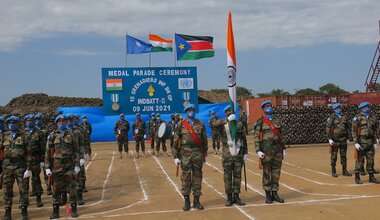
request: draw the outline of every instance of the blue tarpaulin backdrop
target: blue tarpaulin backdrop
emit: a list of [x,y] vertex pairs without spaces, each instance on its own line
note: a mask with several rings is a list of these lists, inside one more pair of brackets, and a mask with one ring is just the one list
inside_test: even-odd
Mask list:
[[[102,107],[59,107],[58,111],[64,114],[73,114],[86,115],[88,120],[92,125],[93,130],[91,138],[92,142],[97,142],[116,141],[113,131],[114,126],[116,121],[119,120],[119,116],[108,116],[104,115]],[[207,136],[210,137],[211,135],[211,130],[208,124],[208,122],[211,116],[210,112],[214,111],[219,118],[225,118],[223,110],[229,103],[220,103],[216,104],[199,104],[199,111],[196,115],[196,118],[199,119],[205,123],[207,131]],[[132,127],[132,124],[135,119],[135,115],[126,115],[125,118],[130,124]],[[145,122],[148,130],[148,122],[150,118],[150,115],[141,115],[141,117]],[[161,119],[167,122],[170,120],[170,114],[161,114]],[[132,132],[132,128],[129,132],[129,139],[133,141]],[[186,117],[185,113],[181,113],[182,117]],[[238,108],[236,111],[238,117]]]

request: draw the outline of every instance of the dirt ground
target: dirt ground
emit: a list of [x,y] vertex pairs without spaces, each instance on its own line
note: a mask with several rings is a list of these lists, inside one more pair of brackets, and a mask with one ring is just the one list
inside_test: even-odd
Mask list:
[[[220,219],[306,219],[378,219],[380,199],[380,185],[368,183],[368,176],[362,176],[363,185],[354,185],[354,177],[342,177],[340,163],[337,167],[339,177],[333,178],[330,174],[328,147],[323,145],[292,146],[288,148],[286,157],[283,164],[279,194],[287,201],[283,204],[265,204],[261,180],[262,171],[258,169],[257,157],[254,153],[252,141],[253,137],[249,135],[249,157],[246,168],[248,189],[245,193],[243,182],[241,197],[247,205],[243,207],[234,206],[230,207],[224,207],[225,199],[223,176],[220,155],[214,155],[211,150],[204,166],[204,177],[201,201],[205,207],[203,211],[193,210],[186,212],[182,211],[183,199],[180,193],[181,185],[180,177],[175,177],[175,166],[172,158],[161,153],[161,157],[152,157],[149,152],[147,158],[127,158],[123,153],[123,158],[119,159],[116,143],[93,143],[93,160],[86,163],[88,193],[84,193],[85,205],[79,206],[78,211],[81,219],[98,219],[102,218],[113,219]],[[45,193],[43,199],[45,206],[41,208],[36,208],[34,197],[30,198],[29,215],[30,219],[48,219],[52,210],[51,199]],[[353,173],[354,165],[354,145],[349,143],[348,158],[349,171]],[[21,215],[18,206],[18,190],[15,186],[16,197],[13,208],[13,218],[17,219]],[[60,212],[61,218],[69,218],[62,206]],[[377,152],[375,162],[379,170],[380,157]],[[130,142],[129,147],[134,151],[134,142]],[[0,217],[4,215],[4,209],[0,208]],[[150,152],[150,146],[146,143],[147,151]],[[1,207],[5,204],[1,201]]]

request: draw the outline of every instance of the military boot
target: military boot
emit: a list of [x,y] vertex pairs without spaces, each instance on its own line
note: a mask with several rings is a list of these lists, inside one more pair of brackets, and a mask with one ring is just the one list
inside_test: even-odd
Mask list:
[[66,205],[67,201],[67,192],[62,192],[61,195],[61,197],[59,205],[62,206]]
[[59,204],[53,204],[53,212],[50,217],[50,219],[58,219],[60,217],[59,214]]
[[336,172],[336,167],[334,166],[332,166],[332,176],[334,177],[338,177],[338,174]]
[[342,170],[342,175],[345,176],[352,176],[352,174],[347,171],[346,167],[343,167]]
[[366,170],[365,172],[364,166],[361,166],[360,171],[360,175],[365,176],[366,174]]
[[78,196],[78,205],[84,205],[85,203],[83,200],[83,194],[82,190],[78,190],[77,192]]
[[379,182],[374,176],[374,174],[369,174],[369,182],[372,183],[379,184]]
[[239,193],[235,193],[234,196],[234,204],[236,204],[240,206],[244,206],[245,204],[243,201],[242,202],[239,196]]
[[21,211],[21,218],[19,219],[24,220],[28,220],[28,217],[27,206],[22,206]]
[[233,204],[233,202],[232,193],[228,193],[230,194],[227,194],[227,200],[225,204],[225,206],[232,206]]
[[266,200],[264,201],[268,204],[274,203],[273,202],[271,191],[267,190],[265,191],[266,195]]
[[194,196],[193,208],[200,210],[203,210],[204,208],[202,204],[201,204],[199,200],[201,198],[198,196]]
[[189,195],[185,195],[184,197],[185,201],[184,208],[183,206],[183,211],[189,211],[191,208],[190,204],[190,200]]
[[36,206],[39,207],[43,207],[44,203],[43,205],[41,198],[41,194],[37,194],[36,197]]
[[12,208],[10,207],[5,207],[5,212],[3,218],[3,220],[11,220],[12,219],[11,214],[11,212]]
[[280,198],[277,193],[277,191],[272,191],[272,197],[273,201],[275,201],[279,203],[284,203],[285,202],[284,199]]
[[358,184],[362,184],[362,181],[360,179],[360,174],[359,173],[355,173],[355,183]]
[[77,204],[75,203],[71,203],[71,212],[72,210],[71,217],[73,218],[77,218],[78,217],[77,208]]

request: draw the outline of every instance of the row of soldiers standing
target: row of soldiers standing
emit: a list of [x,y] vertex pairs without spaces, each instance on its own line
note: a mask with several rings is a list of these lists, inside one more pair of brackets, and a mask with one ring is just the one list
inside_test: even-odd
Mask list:
[[20,118],[16,116],[11,116],[5,120],[8,129],[4,129],[4,118],[0,116],[0,160],[1,166],[0,175],[2,182],[0,186],[4,186],[4,196],[5,210],[4,219],[12,219],[11,214],[13,199],[13,185],[16,180],[19,187],[21,215],[21,219],[28,219],[27,207],[29,206],[29,178],[32,177],[32,191],[31,196],[36,196],[36,203],[37,207],[43,207],[41,196],[43,192],[40,175],[42,169],[44,172],[44,177],[48,195],[53,194],[52,205],[53,203],[53,212],[50,218],[52,219],[59,218],[59,204],[66,204],[67,196],[68,191],[70,194],[70,203],[71,217],[77,217],[77,200],[79,205],[84,205],[82,192],[88,190],[84,187],[86,179],[84,165],[85,161],[91,157],[90,137],[92,130],[91,124],[87,122],[86,116],[82,116],[83,123],[79,124],[79,115],[69,115],[71,116],[60,115],[56,117],[57,128],[50,133],[47,129],[43,127],[41,114],[33,115],[29,114],[24,117],[24,125],[22,125]]

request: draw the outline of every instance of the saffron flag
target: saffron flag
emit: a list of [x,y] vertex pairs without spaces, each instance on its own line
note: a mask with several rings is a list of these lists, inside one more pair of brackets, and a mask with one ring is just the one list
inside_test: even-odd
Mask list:
[[122,85],[122,79],[106,79],[106,91],[121,91],[123,90]]
[[213,57],[214,55],[213,41],[213,37],[209,36],[193,36],[181,34],[175,34],[175,39],[177,55],[177,60],[195,60],[204,58]]
[[138,54],[151,52],[152,48],[152,45],[150,44],[135,38],[129,35],[126,36],[127,46],[127,54]]
[[[236,100],[236,58],[235,51],[234,38],[232,26],[232,17],[231,12],[229,12],[228,17],[227,38],[227,61],[228,81],[228,85],[230,101],[231,109],[231,114],[235,114]],[[231,138],[235,140],[237,132],[237,127],[236,120],[235,120],[231,122],[230,126]]]
[[171,39],[165,39],[153,34],[149,34],[149,42],[152,46],[152,48],[151,52],[171,52],[173,49],[173,40]]

